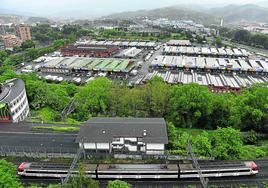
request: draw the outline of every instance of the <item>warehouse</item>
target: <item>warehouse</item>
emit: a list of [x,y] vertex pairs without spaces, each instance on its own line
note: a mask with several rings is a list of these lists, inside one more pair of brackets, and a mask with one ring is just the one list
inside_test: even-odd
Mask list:
[[165,145],[168,144],[168,140],[166,124],[164,118],[92,118],[85,123],[81,128],[76,139],[76,143],[79,143],[80,148],[84,148],[87,152],[106,153],[127,153],[131,152],[133,153],[160,154],[164,154],[165,149]]
[[154,69],[159,69],[163,68],[170,69],[190,69],[209,70],[220,71],[220,72],[225,70],[229,71],[242,72],[249,72],[264,73],[268,73],[268,62],[260,60],[248,60],[240,59],[218,58],[203,57],[183,56],[166,56],[160,55],[155,57],[155,58],[151,63],[151,67]]
[[41,66],[41,72],[44,73],[59,73],[63,74],[68,75],[72,73],[87,73],[91,71],[94,72],[105,72],[124,73],[128,73],[135,67],[136,63],[136,61],[132,60],[121,59],[103,58],[95,58],[75,57],[59,57],[52,60]]
[[128,48],[121,51],[119,54],[115,55],[115,57],[120,58],[129,58],[131,59],[136,57],[144,50],[140,49],[136,48],[137,47],[131,47],[133,48]]
[[242,49],[235,49],[237,48],[232,49],[228,48],[219,48],[199,47],[194,47],[178,46],[180,47],[174,46],[166,46],[163,50],[163,54],[166,55],[180,55],[195,56],[214,57],[225,57],[234,58],[243,57],[247,57],[250,55],[246,50]]
[[188,40],[169,40],[171,41],[167,42],[167,46],[191,46],[191,42]]
[[110,57],[115,54],[119,52],[119,48],[114,46],[93,45],[92,45],[69,45],[61,48],[60,51],[63,56],[70,56],[89,57],[96,57],[105,58]]
[[107,40],[99,41],[91,40],[88,40],[84,41],[78,41],[77,40],[76,45],[86,45],[107,46],[116,46],[122,48],[129,48],[133,47],[147,49],[153,49],[157,47],[158,45],[158,43],[157,42],[149,41],[136,41],[118,40]]
[[253,84],[262,83],[268,83],[268,78],[264,76],[256,75],[247,75],[243,74],[239,75],[233,74],[223,74],[203,73],[193,71],[189,72],[178,71],[180,72],[164,71],[156,71],[156,70],[151,73],[149,73],[143,78],[138,80],[140,81],[135,83],[138,84],[147,82],[156,76],[160,77],[166,82],[170,84],[185,84],[196,83],[200,85],[207,86],[209,87],[212,92],[240,92],[241,88],[248,87],[252,86]]

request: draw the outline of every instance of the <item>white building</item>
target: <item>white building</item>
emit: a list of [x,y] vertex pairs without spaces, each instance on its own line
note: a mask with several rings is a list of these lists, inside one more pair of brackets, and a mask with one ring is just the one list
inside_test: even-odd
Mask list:
[[0,94],[0,122],[11,122],[16,123],[25,120],[29,113],[29,108],[25,87],[24,82],[20,79],[14,78],[16,79],[7,80],[6,82],[2,83]]
[[75,142],[79,143],[80,148],[84,148],[86,151],[95,152],[103,152],[107,153],[120,152],[133,152],[151,154],[164,154],[165,146],[168,142],[167,130],[165,120],[162,118],[93,118],[88,121],[81,128],[77,138]]

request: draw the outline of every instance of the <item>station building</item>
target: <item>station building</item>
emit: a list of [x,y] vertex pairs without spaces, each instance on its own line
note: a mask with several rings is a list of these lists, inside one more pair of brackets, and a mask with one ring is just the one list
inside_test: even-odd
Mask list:
[[101,153],[130,152],[134,153],[157,154],[164,154],[165,146],[168,142],[167,130],[165,120],[162,118],[92,118],[84,124],[81,128],[75,143],[79,143],[79,147],[84,149],[88,152]]
[[2,84],[0,90],[0,122],[17,123],[25,120],[29,113],[29,106],[26,94],[25,85],[23,81],[23,80],[15,78],[15,79],[8,80],[3,83]]

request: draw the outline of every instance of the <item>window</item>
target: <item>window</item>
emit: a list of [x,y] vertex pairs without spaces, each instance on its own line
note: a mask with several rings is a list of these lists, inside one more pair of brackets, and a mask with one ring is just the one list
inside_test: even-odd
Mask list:
[[120,138],[118,137],[114,137],[113,140],[113,142],[119,142],[120,140]]

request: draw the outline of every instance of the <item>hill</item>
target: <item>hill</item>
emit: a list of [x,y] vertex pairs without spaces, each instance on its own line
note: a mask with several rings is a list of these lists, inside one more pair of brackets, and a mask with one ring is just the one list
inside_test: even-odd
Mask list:
[[214,8],[213,8],[205,11],[211,15],[224,18],[226,22],[237,22],[245,20],[248,21],[267,22],[268,24],[268,8],[266,8],[253,4],[249,4],[245,5],[230,5],[222,7]]
[[103,17],[103,18],[118,19],[130,19],[144,17],[153,18],[155,19],[160,18],[177,19],[192,20],[196,22],[200,22],[206,24],[214,23],[218,20],[216,18],[211,16],[211,15],[194,10],[179,6],[171,6],[173,7],[168,7],[155,9],[151,10],[142,10],[126,12],[117,13],[113,14]]

